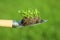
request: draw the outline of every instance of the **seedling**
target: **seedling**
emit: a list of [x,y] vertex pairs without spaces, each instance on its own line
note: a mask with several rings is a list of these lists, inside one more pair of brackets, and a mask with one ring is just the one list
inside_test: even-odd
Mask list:
[[45,22],[44,20],[42,21],[43,20],[39,17],[39,13],[41,13],[36,9],[32,10],[22,10],[22,17],[23,17],[21,21],[21,25],[23,25],[23,26],[35,24]]

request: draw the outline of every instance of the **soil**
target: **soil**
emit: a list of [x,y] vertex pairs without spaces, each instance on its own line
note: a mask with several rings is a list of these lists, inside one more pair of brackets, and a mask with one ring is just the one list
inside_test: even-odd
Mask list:
[[24,26],[34,24],[39,23],[41,19],[38,17],[34,18],[30,18],[24,17],[22,20],[22,25]]

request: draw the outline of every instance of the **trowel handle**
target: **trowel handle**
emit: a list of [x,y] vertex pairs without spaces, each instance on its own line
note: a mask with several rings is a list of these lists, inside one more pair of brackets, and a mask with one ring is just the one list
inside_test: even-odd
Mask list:
[[14,20],[0,20],[0,27],[12,27],[13,21]]

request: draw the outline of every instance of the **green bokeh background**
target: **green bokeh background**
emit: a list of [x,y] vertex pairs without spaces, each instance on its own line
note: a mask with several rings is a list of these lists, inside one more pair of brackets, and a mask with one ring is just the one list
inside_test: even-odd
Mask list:
[[29,8],[34,9],[36,8],[39,9],[40,13],[40,15],[42,18],[43,19],[48,19],[48,22],[46,23],[40,24],[33,26],[29,27],[29,26],[21,28],[2,28],[1,26],[0,31],[0,40],[60,40],[60,0],[0,0],[0,19],[7,19],[12,20],[10,19],[14,20],[18,20],[17,21],[21,19],[22,18],[20,14],[19,15],[18,10],[27,9],[31,9]]

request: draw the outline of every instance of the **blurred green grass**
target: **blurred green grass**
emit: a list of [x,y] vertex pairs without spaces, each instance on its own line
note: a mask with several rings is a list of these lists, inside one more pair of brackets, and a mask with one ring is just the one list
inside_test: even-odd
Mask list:
[[60,40],[60,0],[0,0],[0,19],[8,19],[17,20],[17,21],[21,19],[22,18],[20,14],[19,15],[18,10],[27,9],[31,9],[29,8],[34,9],[36,8],[40,10],[40,15],[42,18],[43,19],[48,19],[48,22],[46,23],[42,23],[44,24],[37,25],[30,27],[26,26],[28,27],[20,28],[2,28],[1,26],[0,31],[0,40]]

